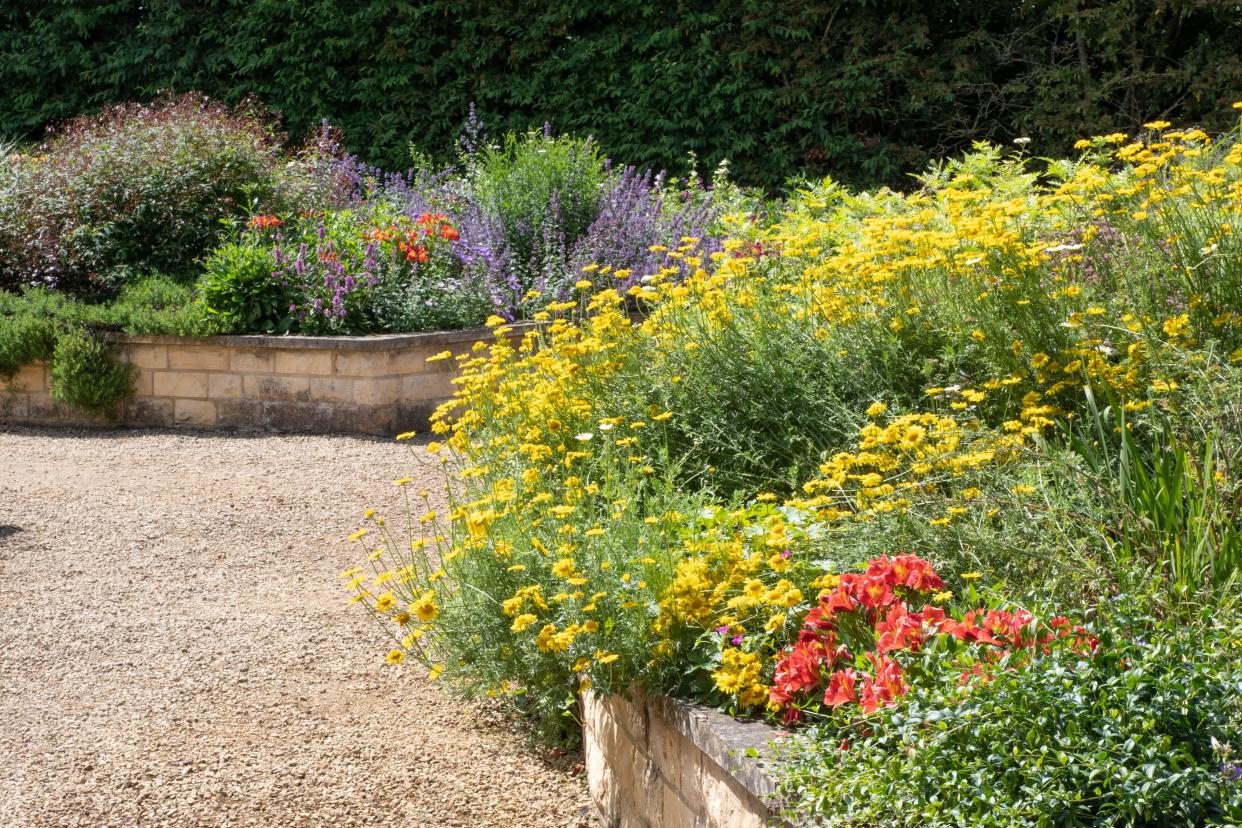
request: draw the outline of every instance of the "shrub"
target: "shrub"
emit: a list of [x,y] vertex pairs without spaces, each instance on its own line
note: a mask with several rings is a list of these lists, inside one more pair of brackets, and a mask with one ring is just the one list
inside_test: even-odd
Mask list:
[[1237,706],[1242,683],[1236,660],[1235,630],[1171,627],[1122,600],[1099,620],[1097,649],[1057,648],[1020,661],[1002,659],[975,675],[937,647],[913,656],[908,668],[913,678],[901,705],[884,707],[869,715],[845,714],[792,739],[781,750],[777,768],[792,815],[825,826],[876,824],[928,827],[955,825],[1000,826],[1088,825],[1191,826],[1235,824],[1242,815],[1242,769],[1233,753],[1242,736],[1242,710]]
[[[715,196],[695,179],[684,191],[667,185],[664,178],[629,169],[610,177],[591,142],[543,135],[509,136],[504,147],[478,148],[478,135],[470,139],[474,152],[463,155],[466,175],[420,169],[405,175],[386,174],[340,151],[338,135],[325,124],[315,145],[298,156],[288,179],[298,186],[297,200],[322,209],[253,216],[241,237],[212,253],[201,286],[207,306],[235,330],[316,333],[358,333],[471,327],[491,318],[512,319],[525,315],[539,296],[568,297],[588,273],[592,282],[628,289],[647,276],[684,279],[703,261],[669,249],[690,239],[708,253],[718,248]],[[748,198],[720,172],[711,182],[736,203]]]
[[592,226],[607,179],[605,160],[592,140],[551,136],[546,129],[543,133],[507,134],[501,146],[487,145],[469,158],[468,174],[473,194],[483,213],[501,224],[512,265],[516,270],[523,289],[534,287],[556,295],[566,277],[564,264],[568,248]]
[[114,354],[104,341],[94,333],[80,328],[69,328],[58,337],[51,361],[50,377],[51,393],[55,400],[88,413],[106,417],[114,416],[120,404],[132,395],[135,368],[127,363],[118,362]]
[[145,105],[125,104],[73,120],[31,153],[8,157],[12,178],[0,195],[0,288],[21,284],[54,286],[71,292],[110,293],[134,275],[154,270],[184,279],[193,277],[199,258],[212,247],[222,232],[221,220],[245,216],[253,207],[278,201],[278,142],[264,118],[251,107],[232,110],[193,94]]
[[221,247],[209,257],[199,288],[206,308],[237,333],[258,332],[355,335],[376,332],[468,327],[481,324],[494,309],[475,257],[447,214],[426,212],[410,218],[381,201],[360,203],[354,207],[284,220],[274,216],[256,216],[241,241]]
[[243,241],[227,244],[214,250],[205,262],[204,272],[198,283],[198,292],[208,312],[218,317],[226,330],[236,333],[287,333],[297,324],[294,314],[295,296],[289,285],[274,276],[276,265],[270,249]]
[[41,288],[26,288],[19,294],[0,291],[0,384],[8,384],[19,368],[36,361],[50,362],[53,383],[52,394],[58,401],[92,414],[111,416],[132,391],[132,366],[118,363],[114,353],[98,335],[99,330],[118,330],[136,334],[207,336],[222,332],[216,320],[208,316],[191,289],[163,276],[151,275],[123,287],[116,301],[97,305]]

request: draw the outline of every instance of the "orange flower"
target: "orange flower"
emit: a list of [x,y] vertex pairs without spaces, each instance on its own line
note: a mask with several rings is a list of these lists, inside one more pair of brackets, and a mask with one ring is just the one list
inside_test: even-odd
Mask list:
[[281,226],[286,222],[274,215],[256,215],[251,217],[247,223],[249,227],[259,229],[267,229]]

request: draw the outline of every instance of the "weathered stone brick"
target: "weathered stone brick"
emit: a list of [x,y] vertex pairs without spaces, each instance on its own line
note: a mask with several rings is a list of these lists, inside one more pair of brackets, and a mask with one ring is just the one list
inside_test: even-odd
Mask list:
[[23,366],[19,368],[11,383],[16,388],[21,388],[28,392],[41,392],[47,390],[47,370],[45,364],[40,363]]
[[665,783],[661,783],[662,802],[660,824],[664,828],[695,828],[695,814],[691,809],[679,796],[677,790]]
[[728,773],[713,762],[709,760],[704,762],[701,787],[704,801],[703,817],[710,828],[765,828],[768,822],[766,808]]
[[201,399],[206,398],[208,394],[208,375],[202,372],[180,371],[155,371],[153,379],[153,395],[160,397],[168,397],[192,399],[196,398]]
[[163,345],[139,343],[125,343],[120,346],[121,359],[141,368],[152,369],[164,369],[168,367],[167,346]]
[[397,378],[384,378],[382,379],[358,379],[353,382],[353,392],[355,404],[366,406],[394,405],[397,400],[397,396],[401,389],[401,380]]
[[216,425],[217,419],[217,411],[215,403],[208,400],[180,399],[174,399],[174,424],[204,427],[212,427]]
[[180,370],[228,370],[230,361],[230,350],[222,346],[202,345],[189,345],[185,346],[167,346],[167,365],[169,369]]
[[230,362],[229,367],[231,371],[242,373],[272,373],[275,369],[275,363],[273,352],[268,350],[245,350],[233,349],[230,354]]
[[401,396],[403,402],[439,400],[450,398],[453,394],[455,387],[451,382],[451,375],[439,373],[421,373],[407,376],[403,378]]
[[366,378],[375,378],[387,376],[390,372],[388,353],[383,351],[373,351],[359,352],[341,351],[336,354],[335,373],[338,376]]
[[154,371],[147,368],[138,368],[134,372],[133,376],[134,388],[134,395],[137,396],[149,397],[153,395],[153,389]]
[[346,378],[333,377],[329,378],[319,377],[312,377],[310,381],[310,396],[313,401],[340,403],[351,403],[354,399],[354,380]]
[[126,402],[124,419],[126,424],[157,427],[170,427],[174,425],[174,400],[166,398],[136,397]]
[[282,374],[328,376],[333,375],[333,352],[325,350],[283,350],[275,352],[275,373]]
[[280,376],[246,375],[243,379],[243,394],[247,399],[308,401],[310,397],[310,382],[307,376]]
[[223,400],[232,400],[241,398],[243,393],[243,384],[241,376],[233,373],[212,373],[208,379],[208,397],[214,401]]
[[0,387],[0,421],[21,421],[28,417],[29,407],[29,395],[25,393],[7,392]]
[[422,372],[431,366],[426,365],[424,359],[426,352],[423,348],[408,348],[399,351],[395,351],[390,354],[389,371],[394,374],[406,375]]

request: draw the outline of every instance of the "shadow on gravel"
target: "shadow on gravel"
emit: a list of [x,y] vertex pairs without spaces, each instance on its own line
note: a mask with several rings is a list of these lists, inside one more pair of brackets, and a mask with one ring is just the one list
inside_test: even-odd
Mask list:
[[0,541],[4,540],[23,531],[21,527],[10,525],[0,524]]

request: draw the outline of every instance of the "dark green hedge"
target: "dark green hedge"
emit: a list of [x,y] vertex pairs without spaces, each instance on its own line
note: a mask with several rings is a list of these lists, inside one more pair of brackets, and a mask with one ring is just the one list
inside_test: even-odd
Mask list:
[[967,0],[468,0],[15,0],[0,5],[0,128],[11,137],[36,137],[44,125],[115,101],[148,98],[163,89],[198,90],[230,102],[252,94],[284,114],[291,135],[301,137],[324,116],[343,128],[352,146],[367,159],[390,166],[405,165],[410,140],[431,153],[447,154],[473,99],[493,131],[551,123],[560,132],[593,133],[611,156],[630,162],[679,168],[693,149],[707,167],[728,156],[742,182],[778,185],[791,174],[831,175],[856,183],[893,182],[931,158],[983,138],[1033,137],[1035,151],[1060,152],[1082,134],[1130,128],[1157,115],[1216,128],[1228,122],[1230,101],[1242,96],[1242,3],[1216,0],[1027,0],[1013,3]]

